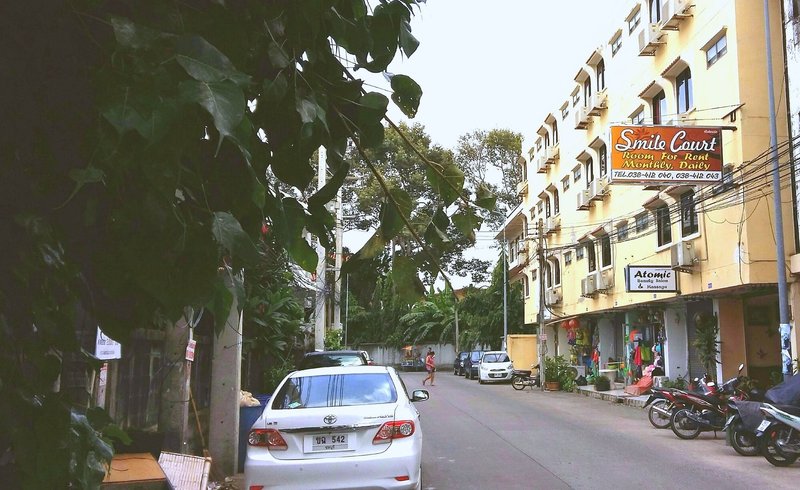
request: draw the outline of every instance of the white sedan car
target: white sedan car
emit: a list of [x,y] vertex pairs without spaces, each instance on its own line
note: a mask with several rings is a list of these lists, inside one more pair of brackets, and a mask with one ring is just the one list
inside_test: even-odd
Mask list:
[[394,489],[421,489],[422,430],[418,412],[412,402],[427,400],[430,394],[425,390],[416,390],[409,396],[404,384],[392,366],[358,366],[317,368],[291,372],[281,383],[249,433],[245,470],[246,490],[257,490],[270,488],[297,489],[379,488]]
[[507,353],[503,351],[488,351],[483,353],[479,365],[479,383],[499,381],[511,381],[513,372],[513,364]]

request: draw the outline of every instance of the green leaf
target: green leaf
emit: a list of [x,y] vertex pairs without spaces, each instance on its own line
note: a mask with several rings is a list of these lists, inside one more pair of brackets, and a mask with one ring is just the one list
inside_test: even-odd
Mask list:
[[288,251],[297,264],[305,270],[309,272],[315,271],[318,263],[318,258],[317,253],[306,240],[299,238],[291,242],[288,247]]
[[176,44],[176,60],[193,79],[202,82],[221,82],[227,79],[232,81],[241,86],[249,84],[249,76],[237,71],[229,58],[203,38],[197,35],[181,37]]
[[296,108],[299,115],[303,123],[312,123],[317,117],[317,111],[319,107],[316,103],[308,99],[301,98],[296,101]]
[[427,167],[426,172],[427,179],[433,189],[442,199],[446,206],[451,204],[459,198],[459,192],[463,190],[464,180],[465,180],[463,171],[453,162],[442,164],[434,163],[441,173],[435,172],[433,168]]
[[422,89],[413,79],[405,75],[391,75],[391,86],[393,90],[391,97],[397,106],[402,110],[404,114],[410,118],[414,118],[419,106],[422,94]]
[[440,248],[443,245],[447,245],[451,243],[450,239],[444,231],[438,227],[435,223],[431,222],[426,229],[424,237],[426,241]]
[[358,252],[351,256],[349,260],[344,263],[342,268],[344,273],[348,273],[353,272],[357,268],[359,264],[370,260],[374,258],[384,250],[388,241],[383,238],[383,233],[378,228],[362,247]]
[[215,126],[222,136],[231,136],[244,117],[246,106],[244,94],[241,88],[229,81],[210,83],[198,81],[185,81],[180,84],[181,93],[190,100],[199,104],[213,117]]
[[410,58],[419,46],[419,42],[412,34],[410,24],[407,20],[402,20],[400,28],[400,34],[399,38],[401,47],[406,56]]
[[418,275],[418,270],[417,266],[412,258],[404,256],[397,256],[394,260],[391,274],[397,297],[404,303],[411,304],[423,298],[425,293],[424,287]]
[[481,183],[478,187],[476,194],[475,204],[485,209],[490,210],[490,211],[495,209],[497,198],[491,191],[485,183]]
[[335,172],[324,186],[309,198],[308,203],[310,207],[315,207],[322,206],[334,200],[338,191],[341,187],[349,172],[350,166],[348,162],[342,162],[340,168]]
[[479,228],[482,222],[480,217],[475,215],[474,211],[468,207],[464,207],[459,212],[452,216],[452,222],[460,231],[472,241],[475,241],[475,230]]
[[218,335],[223,329],[230,314],[233,301],[233,295],[226,285],[222,275],[218,275],[215,280],[213,294],[211,299],[205,307],[211,312],[214,317],[215,331]]
[[240,258],[247,263],[252,264],[258,262],[259,254],[250,238],[243,230],[239,222],[234,216],[227,212],[215,212],[212,225],[212,232],[217,242],[227,250],[236,258]]
[[382,206],[380,216],[380,229],[384,239],[387,241],[393,238],[402,230],[405,225],[403,218],[410,219],[411,211],[413,207],[413,203],[409,195],[405,190],[398,188],[393,188],[389,190],[389,196],[387,196]]
[[90,165],[84,169],[71,169],[69,175],[72,180],[76,182],[76,184],[73,190],[64,203],[59,206],[60,208],[67,204],[81,190],[84,185],[92,183],[103,182],[105,178],[105,175],[103,171]]
[[273,80],[265,79],[262,85],[262,93],[266,101],[274,103],[280,102],[286,94],[288,90],[288,81],[283,73],[278,73]]
[[286,68],[291,63],[291,59],[287,53],[276,43],[273,42],[269,44],[267,53],[270,61],[275,68],[280,69]]
[[110,20],[117,43],[122,46],[137,49],[150,47],[154,42],[164,35],[152,29],[134,24],[131,20],[121,17],[111,16]]

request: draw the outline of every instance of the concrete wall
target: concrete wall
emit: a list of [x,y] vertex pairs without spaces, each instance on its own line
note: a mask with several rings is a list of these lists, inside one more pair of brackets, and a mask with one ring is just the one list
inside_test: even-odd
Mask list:
[[[404,357],[404,351],[400,349],[379,344],[363,344],[358,347],[359,350],[366,350],[377,365],[388,365],[399,366]],[[449,343],[441,344],[419,344],[413,347],[424,357],[429,346],[436,354],[436,361],[438,366],[452,366],[456,355],[454,344]]]

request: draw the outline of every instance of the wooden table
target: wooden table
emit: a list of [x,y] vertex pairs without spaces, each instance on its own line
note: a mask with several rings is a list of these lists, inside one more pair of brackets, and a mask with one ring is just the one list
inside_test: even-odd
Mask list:
[[101,485],[101,490],[159,490],[171,488],[166,475],[151,453],[116,454],[112,459],[108,472]]

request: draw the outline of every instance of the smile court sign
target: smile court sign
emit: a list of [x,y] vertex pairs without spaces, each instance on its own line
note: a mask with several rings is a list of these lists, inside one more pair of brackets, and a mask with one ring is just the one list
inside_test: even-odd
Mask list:
[[626,292],[677,292],[677,273],[668,266],[643,266],[627,265],[625,271]]
[[643,184],[660,183],[688,183],[697,184],[719,182],[722,178],[722,128],[710,127],[642,126],[611,126],[611,182]]

